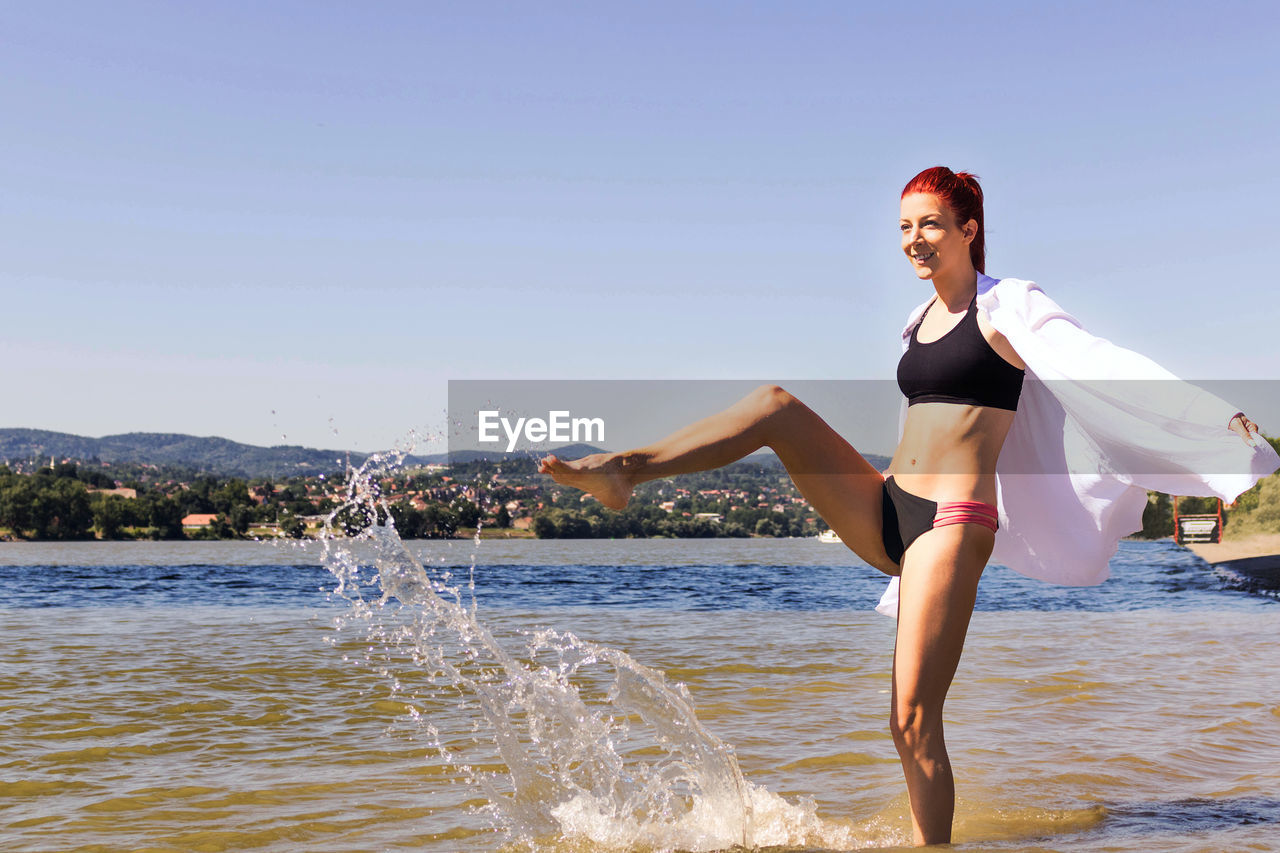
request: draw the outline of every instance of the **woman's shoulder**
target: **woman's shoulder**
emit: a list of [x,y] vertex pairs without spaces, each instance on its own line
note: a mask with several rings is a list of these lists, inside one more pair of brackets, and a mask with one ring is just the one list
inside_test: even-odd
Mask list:
[[1018,312],[1044,310],[1061,311],[1039,284],[1032,280],[1015,278],[1005,278],[997,279],[981,274],[978,285],[978,306],[990,313],[1001,308],[1007,308]]
[[979,296],[993,295],[997,298],[1002,295],[1014,293],[1026,293],[1032,291],[1043,291],[1039,284],[1031,280],[1015,278],[996,278],[983,274],[979,274],[978,283],[978,292]]
[[980,280],[978,306],[986,312],[993,326],[1007,337],[1017,328],[1039,330],[1051,322],[1064,321],[1075,327],[1081,327],[1080,321],[1046,293],[1040,285],[1032,280],[1012,278],[995,279],[984,276],[988,280],[985,292]]

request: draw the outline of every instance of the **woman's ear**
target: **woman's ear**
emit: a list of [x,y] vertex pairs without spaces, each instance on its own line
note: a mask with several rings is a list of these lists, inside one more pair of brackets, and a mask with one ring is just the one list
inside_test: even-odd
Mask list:
[[962,227],[962,233],[965,243],[969,245],[976,236],[978,231],[978,225],[975,219],[969,219]]

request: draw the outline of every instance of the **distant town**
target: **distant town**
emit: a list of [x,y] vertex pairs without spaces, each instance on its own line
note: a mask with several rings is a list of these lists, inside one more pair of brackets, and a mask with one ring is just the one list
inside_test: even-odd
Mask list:
[[[533,459],[521,458],[500,462],[480,460],[452,465],[437,464],[405,468],[375,478],[380,514],[389,514],[399,534],[407,540],[480,536],[558,538],[814,536],[827,528],[778,465],[745,462],[718,471],[641,485],[628,509],[613,513],[579,491],[562,487],[536,472]],[[63,459],[13,461],[0,468],[0,537],[10,540],[312,538],[327,534],[353,534],[372,521],[357,508],[345,505],[346,473],[275,478],[220,477],[172,466]]]
[[[641,484],[625,511],[608,511],[592,498],[537,473],[534,458],[517,454],[445,464],[409,457],[403,466],[375,474],[369,484],[376,497],[374,511],[345,502],[353,464],[341,470],[333,452],[288,448],[256,448],[219,439],[134,434],[113,438],[117,445],[130,438],[134,455],[161,441],[218,448],[218,459],[245,466],[250,458],[258,471],[295,470],[328,457],[333,473],[243,476],[209,471],[214,463],[195,465],[49,455],[10,456],[0,467],[0,541],[309,538],[356,534],[371,523],[391,521],[402,538],[613,538],[812,537],[827,531],[827,525],[797,490],[776,458],[750,458],[722,469]],[[1248,491],[1224,513],[1227,535],[1280,531],[1280,475],[1272,475]],[[1140,537],[1157,538],[1173,533],[1171,497],[1151,491]],[[1181,498],[1181,513],[1217,512],[1215,499]],[[8,430],[8,439],[29,445],[34,431]],[[41,433],[41,442],[62,434]],[[876,456],[872,464],[886,465],[888,460]]]

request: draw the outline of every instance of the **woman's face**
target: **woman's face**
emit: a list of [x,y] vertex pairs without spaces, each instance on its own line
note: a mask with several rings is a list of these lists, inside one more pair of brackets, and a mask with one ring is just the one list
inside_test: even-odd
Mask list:
[[977,232],[977,223],[973,220],[959,225],[949,207],[934,194],[915,193],[902,197],[900,225],[903,249],[918,277],[927,281],[941,274],[945,276],[970,274],[974,271],[968,248]]

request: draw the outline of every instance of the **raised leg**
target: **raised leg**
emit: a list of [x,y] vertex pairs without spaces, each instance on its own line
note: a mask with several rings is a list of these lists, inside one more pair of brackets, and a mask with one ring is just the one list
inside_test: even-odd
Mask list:
[[977,524],[957,524],[930,530],[913,542],[903,557],[892,686],[891,729],[902,764],[910,798],[915,844],[949,843],[951,836],[955,796],[953,775],[943,736],[943,705],[959,662],[976,596],[978,582],[994,543],[994,533]]
[[885,555],[880,533],[882,475],[813,411],[780,386],[762,386],[727,409],[685,427],[655,443],[639,449],[618,453],[597,454],[567,463],[549,455],[539,468],[559,482],[589,492],[609,508],[622,509],[638,483],[673,475],[722,467],[766,446],[774,450],[802,494],[859,558],[887,573],[897,575],[898,567]]

